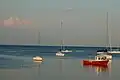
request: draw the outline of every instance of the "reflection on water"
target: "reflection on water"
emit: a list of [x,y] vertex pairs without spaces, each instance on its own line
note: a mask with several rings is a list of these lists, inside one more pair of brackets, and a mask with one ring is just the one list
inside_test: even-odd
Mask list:
[[36,72],[37,76],[36,74],[37,78],[36,76],[37,79],[35,80],[39,80],[41,72],[40,74],[40,68],[43,61],[33,61],[36,65],[36,70],[37,74]]
[[109,63],[109,65],[104,66],[92,65],[83,65],[85,64],[82,65],[85,70],[86,68],[90,70],[88,71],[94,71],[98,76],[102,74],[107,73],[110,77],[111,71],[111,63]]
[[64,59],[60,58],[58,59],[59,63],[58,61],[59,71],[61,75],[63,72],[63,65]]
[[[72,80],[76,79],[89,80],[103,80],[101,79],[110,80],[114,80],[110,78],[114,77],[117,78],[120,71],[119,68],[120,60],[113,60],[111,63],[113,64],[110,64],[107,66],[94,66],[82,65],[81,67],[80,63],[81,59],[75,58],[64,58],[48,57],[44,57],[45,60],[43,62],[39,61],[33,61],[32,58],[33,57],[29,58],[26,59],[25,57],[16,59],[17,58],[11,57],[10,56],[9,60],[7,56],[0,58],[0,79],[3,80]],[[112,75],[111,72],[111,68],[112,70]],[[112,67],[110,66],[112,65]]]

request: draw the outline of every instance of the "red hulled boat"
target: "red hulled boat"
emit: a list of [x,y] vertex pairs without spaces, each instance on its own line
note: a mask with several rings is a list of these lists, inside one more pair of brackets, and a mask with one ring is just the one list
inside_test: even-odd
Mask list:
[[85,60],[81,61],[83,62],[83,65],[93,65],[104,66],[108,65],[109,60],[104,56],[95,56],[95,60]]

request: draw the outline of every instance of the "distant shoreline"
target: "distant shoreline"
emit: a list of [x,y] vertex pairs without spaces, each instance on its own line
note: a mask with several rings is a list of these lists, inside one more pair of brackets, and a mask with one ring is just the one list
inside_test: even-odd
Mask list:
[[[60,45],[45,45],[33,44],[24,44],[18,45],[6,44],[0,44],[0,47],[60,47]],[[86,46],[82,45],[65,45],[63,46],[70,47],[77,47],[90,48],[104,48],[106,47],[96,46],[88,46],[84,45]],[[112,47],[115,48],[117,47]]]

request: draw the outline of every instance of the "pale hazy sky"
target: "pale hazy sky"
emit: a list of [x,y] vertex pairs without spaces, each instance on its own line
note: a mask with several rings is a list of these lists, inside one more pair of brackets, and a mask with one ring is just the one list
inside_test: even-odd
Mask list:
[[[2,26],[0,28],[0,44],[38,44],[38,31],[40,31],[41,35],[41,44],[48,45],[59,45],[61,37],[60,22],[61,18],[63,21],[63,30],[65,44],[70,45],[87,45],[98,46],[102,46],[106,45],[106,12],[109,12],[109,26],[111,30],[112,40],[112,45],[116,45],[116,46],[120,45],[120,37],[119,33],[120,29],[119,24],[120,26],[120,8],[119,10],[120,4],[120,0],[0,0],[0,20],[4,20],[9,18],[10,17],[17,17],[21,19],[28,19],[34,22],[30,25],[24,25],[8,27]],[[69,10],[68,9],[68,8],[73,8]]]

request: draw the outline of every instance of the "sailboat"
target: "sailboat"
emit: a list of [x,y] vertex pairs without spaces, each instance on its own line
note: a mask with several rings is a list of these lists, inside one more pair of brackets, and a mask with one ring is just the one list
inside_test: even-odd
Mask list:
[[120,54],[120,51],[118,50],[111,50],[113,51],[108,51],[109,53],[114,54]]
[[[120,50],[113,50],[111,46],[111,43],[110,39],[111,41],[111,36],[108,35],[109,39],[110,51],[109,49],[108,53],[113,54],[120,54]],[[107,13],[107,19],[108,17],[108,11]],[[108,23],[108,21],[106,22]],[[108,26],[108,24],[106,25]],[[107,27],[107,28],[108,28],[109,27]],[[107,31],[108,31],[108,30],[107,29]]]
[[120,50],[118,49],[113,49],[110,51],[108,51],[109,53],[114,54],[120,54]]
[[61,48],[56,54],[56,56],[64,56],[65,54],[63,53],[68,53],[73,51],[71,50],[69,50],[65,49],[64,45],[64,41],[62,33],[64,33],[62,31],[62,27],[63,21],[62,19],[60,23],[61,25],[60,24],[61,30],[61,38],[62,36],[61,43]]
[[[64,56],[65,55],[63,51],[62,53],[63,45],[63,38],[61,41],[61,48],[56,54],[56,56]],[[61,30],[62,32],[62,27],[63,21],[61,21]],[[62,33],[61,32],[61,34],[62,34]]]
[[[68,53],[68,52],[72,52],[72,50],[69,50],[65,49],[63,35],[62,37],[61,44],[62,42],[61,48],[61,52]],[[63,32],[62,31],[63,19],[61,22],[61,35]]]
[[[111,43],[110,39],[111,40],[109,35],[108,34],[108,18],[107,21],[107,35],[109,39],[110,50],[108,51],[107,52],[110,54],[120,54],[120,50],[113,50],[111,46],[111,45],[110,41]],[[99,54],[100,53],[106,52],[105,51],[98,51],[97,53]],[[108,17],[108,11],[107,13],[107,19]]]
[[110,47],[110,52],[111,50],[111,37],[109,36],[109,32],[108,28],[109,30],[108,25],[108,11],[107,13],[107,18],[106,22],[107,30],[107,37],[106,41],[108,44],[106,45],[109,45],[105,47],[107,48],[103,50],[98,50],[97,53],[98,54],[102,56],[104,56],[109,60],[113,59],[112,58],[112,57],[111,53],[106,49],[109,47]]
[[[39,56],[35,56],[34,58],[33,56],[33,61],[43,61],[43,58]],[[38,38],[38,42],[40,45],[40,33],[39,31]]]
[[[61,48],[61,52],[65,53],[72,52],[72,50],[69,50],[65,49],[64,42],[63,36],[61,42],[62,43]],[[61,35],[63,32],[62,31],[63,19],[61,22]]]

